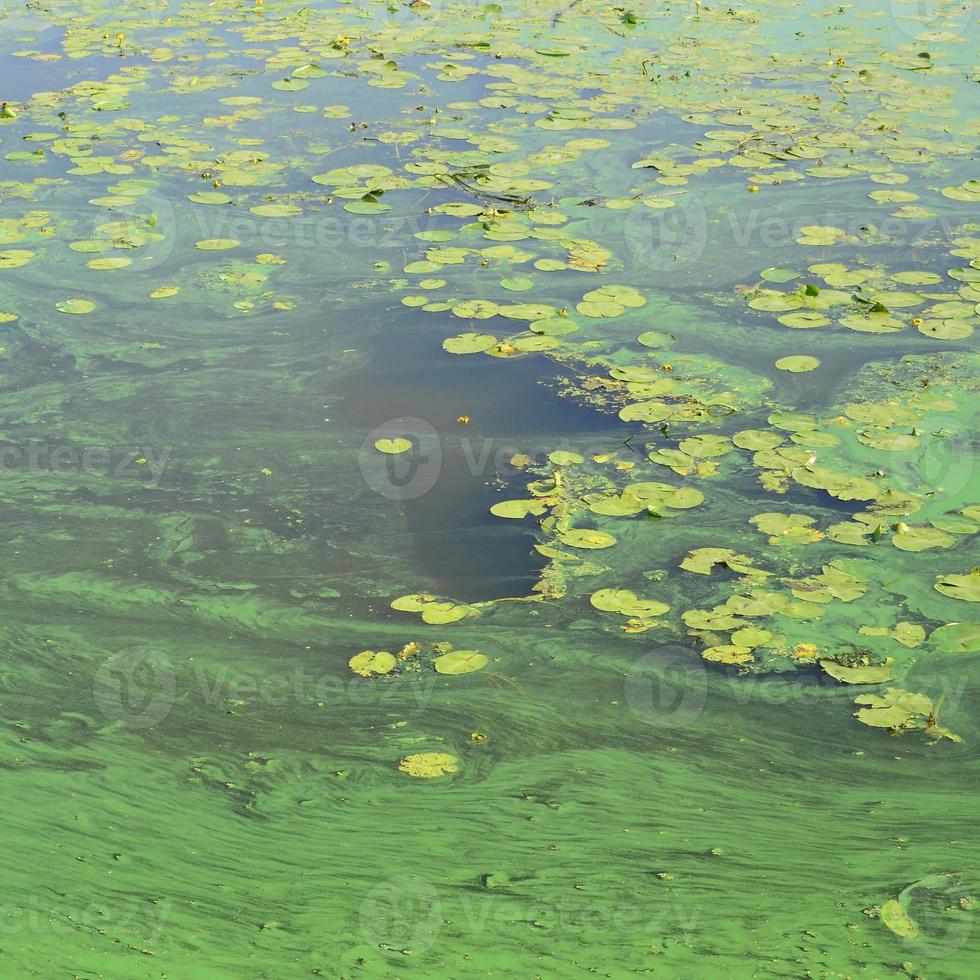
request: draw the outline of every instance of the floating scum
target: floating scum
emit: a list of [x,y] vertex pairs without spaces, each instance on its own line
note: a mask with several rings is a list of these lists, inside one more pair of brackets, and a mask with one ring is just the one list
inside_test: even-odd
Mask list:
[[[424,967],[433,976],[480,970],[562,974],[584,969],[698,975],[709,947],[720,971],[738,973],[751,949],[781,973],[873,974],[970,975],[972,886],[948,878],[975,863],[936,842],[962,838],[966,809],[946,784],[977,738],[969,709],[947,690],[976,670],[980,498],[975,455],[980,279],[974,21],[915,22],[863,4],[598,4],[242,4],[220,1],[152,12],[97,3],[50,14],[61,43],[42,43],[25,28],[2,42],[14,65],[46,79],[0,96],[0,312],[8,437],[183,445],[180,472],[152,498],[89,475],[8,474],[10,642],[18,679],[8,771],[72,772],[78,794],[130,758],[135,787],[152,754],[201,807],[209,838],[235,840],[238,855],[259,849],[249,821],[287,830],[311,852],[289,887],[304,890],[309,870],[356,846],[365,875],[387,880],[410,849],[441,891],[447,924]],[[426,346],[439,369],[495,368],[502,400],[518,359],[564,400],[613,420],[613,435],[533,447],[489,508],[490,535],[524,530],[542,571],[528,595],[462,602],[418,562],[405,511],[365,493],[350,462],[362,440],[332,424],[334,385],[368,363],[369,341],[388,350]],[[231,644],[282,642],[301,665],[322,648],[351,694],[327,723],[308,705],[259,717],[254,699],[235,693],[208,715],[178,697],[173,710],[188,722],[176,749],[166,730],[144,732],[146,757],[73,701],[51,722],[67,669],[82,689],[113,643],[143,642],[178,632],[188,643],[170,661],[225,668],[252,655]],[[508,961],[460,932],[455,890],[516,877],[535,902],[589,863],[585,802],[631,843],[602,842],[602,892],[616,907],[711,906],[721,888],[751,918],[744,870],[776,859],[757,842],[779,839],[771,924],[744,934],[713,916],[682,941],[623,935],[614,967],[582,951],[610,940],[585,930],[574,944],[548,920],[500,942]],[[270,920],[251,887],[221,911],[223,949],[247,949],[266,972],[325,969],[299,938],[349,913],[333,894],[309,893],[319,926],[283,900],[285,923]],[[650,740],[627,693],[657,686],[670,647],[673,691],[710,691],[696,718],[720,719],[715,731]],[[776,812],[803,762],[847,817],[832,833],[809,812],[776,828],[756,811]],[[340,970],[409,970],[410,941],[337,946]],[[767,778],[692,791],[691,745],[715,764]],[[184,975],[192,953],[176,949],[199,930],[179,912],[159,968]],[[449,814],[469,822],[475,864],[463,881]],[[415,447],[394,429],[366,446],[382,463]],[[99,970],[136,975],[115,956],[155,944],[124,935]],[[178,890],[179,882],[138,886],[122,860],[110,868],[139,897]],[[680,827],[663,798],[700,815]],[[402,830],[364,815],[378,800]],[[731,834],[738,853],[714,854],[719,833]],[[861,867],[861,882],[836,878],[836,866]],[[646,798],[639,773],[670,792]],[[739,818],[714,824],[718,798]],[[48,681],[54,639],[67,650]],[[832,836],[842,860],[812,849]],[[284,858],[255,870],[273,880]],[[105,526],[127,529],[108,548]]]

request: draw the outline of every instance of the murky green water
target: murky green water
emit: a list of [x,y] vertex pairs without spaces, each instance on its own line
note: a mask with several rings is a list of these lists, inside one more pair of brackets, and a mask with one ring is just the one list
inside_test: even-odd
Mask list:
[[977,467],[980,218],[977,12],[971,3],[761,3],[731,7],[659,2],[467,4],[179,2],[13,4],[0,4],[0,312],[0,494],[4,532],[0,785],[6,802],[0,976],[54,977],[974,977],[980,962],[980,857],[976,848],[980,483]]

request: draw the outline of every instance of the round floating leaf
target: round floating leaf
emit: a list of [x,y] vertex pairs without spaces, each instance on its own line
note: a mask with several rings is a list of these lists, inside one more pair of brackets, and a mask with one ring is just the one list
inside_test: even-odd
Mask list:
[[554,337],[541,334],[534,334],[536,335],[525,337],[519,337],[512,340],[512,344],[517,350],[528,352],[534,352],[551,349],[560,346],[560,341]]
[[10,249],[6,250],[0,250],[0,270],[20,267],[28,263],[35,254],[33,251],[21,249]]
[[497,315],[500,309],[497,304],[486,300],[468,300],[451,307],[454,315],[461,318],[482,319],[488,319]]
[[559,539],[565,544],[574,548],[594,550],[609,548],[616,544],[616,538],[609,533],[597,530],[583,529],[571,529],[559,535]]
[[628,617],[647,618],[661,616],[668,612],[670,608],[668,604],[654,600],[648,600],[637,597],[635,593],[629,590],[603,589],[591,595],[590,602],[594,607],[603,611],[615,612]]
[[883,925],[899,937],[907,939],[914,939],[918,937],[918,928],[900,901],[894,899],[885,902],[882,906],[879,916]]
[[932,645],[942,652],[958,653],[980,651],[980,623],[961,622],[948,624],[939,628],[932,632],[929,638]]
[[826,673],[835,679],[847,684],[873,684],[882,683],[892,679],[892,669],[890,665],[852,666],[846,666],[830,660],[821,660],[820,664]]
[[568,318],[559,316],[535,321],[529,324],[529,329],[534,332],[548,336],[562,336],[577,331],[580,327],[575,321]]
[[200,250],[210,251],[225,250],[237,247],[242,243],[238,240],[232,239],[207,239],[196,242],[195,247]]
[[99,239],[94,240],[82,240],[69,243],[69,248],[74,251],[84,253],[99,253],[111,250],[115,245],[110,241]]
[[199,191],[193,194],[187,196],[189,200],[195,203],[220,205],[230,203],[232,199],[229,195],[216,191]]
[[719,457],[732,451],[733,445],[729,437],[714,435],[700,435],[681,440],[679,447],[681,451],[691,457],[704,458],[710,458]]
[[474,672],[483,668],[488,662],[488,657],[474,650],[460,650],[448,653],[436,658],[434,662],[435,669],[439,674],[456,675]]
[[949,534],[936,528],[928,527],[908,527],[899,526],[903,529],[894,534],[891,540],[893,545],[903,551],[916,552],[937,548],[948,548],[956,544],[956,538]]
[[458,621],[470,615],[476,614],[475,610],[469,606],[448,601],[433,601],[424,604],[421,611],[422,620],[429,624],[439,625]]
[[812,311],[803,311],[796,313],[789,313],[783,316],[778,317],[777,321],[785,326],[795,329],[808,329],[819,328],[825,326],[831,322],[829,318],[823,314]]
[[68,314],[86,314],[92,312],[95,308],[95,303],[85,299],[78,299],[74,298],[62,301],[56,304],[56,307],[60,312]]
[[768,645],[773,638],[774,634],[769,630],[763,629],[756,627],[745,627],[734,631],[731,635],[732,642],[735,646],[754,648]]
[[905,433],[874,433],[860,432],[857,439],[864,444],[879,450],[893,452],[905,452],[915,448],[919,445],[919,440],[916,436]]
[[851,314],[840,317],[840,323],[850,329],[859,332],[878,334],[884,334],[896,332],[904,329],[904,324],[900,321],[893,318],[886,313],[875,313],[870,315],[858,314]]
[[421,612],[427,604],[436,601],[437,597],[430,594],[421,593],[419,594],[411,594],[397,598],[391,602],[391,608],[401,611],[416,612]]
[[796,271],[778,267],[771,267],[763,270],[759,276],[764,280],[777,283],[783,283],[791,281],[800,277],[800,273]]
[[590,511],[606,516],[633,516],[647,509],[647,504],[637,498],[626,494],[603,497],[590,503]]
[[706,648],[701,652],[703,659],[717,663],[737,665],[752,662],[754,658],[750,648],[736,645],[719,645]]
[[385,213],[392,210],[391,206],[376,200],[360,200],[345,204],[343,209],[348,213],[360,215],[369,215]]
[[363,651],[350,659],[348,665],[354,673],[364,677],[388,674],[395,668],[397,661],[393,655],[384,651]]
[[544,304],[516,304],[499,307],[498,311],[499,315],[512,319],[518,319],[530,321],[537,321],[558,316],[558,309]]
[[395,455],[404,453],[413,448],[413,441],[403,437],[397,437],[395,438],[382,438],[375,441],[375,448],[379,451],[386,454]]
[[962,319],[926,319],[916,324],[918,331],[925,336],[941,340],[961,340],[970,337],[974,331],[974,325]]
[[942,282],[942,276],[929,272],[916,270],[896,273],[891,276],[893,281],[906,285],[924,285],[937,284]]
[[781,292],[777,290],[760,290],[758,294],[748,302],[748,306],[752,309],[765,312],[786,312],[799,309],[805,306],[804,296],[797,292]]
[[442,346],[448,352],[456,354],[467,354],[485,352],[498,342],[498,338],[492,335],[482,334],[474,332],[468,332],[445,340]]
[[550,453],[548,458],[551,463],[557,466],[564,466],[576,464],[580,464],[584,461],[581,455],[572,451],[562,450],[557,450]]
[[436,778],[444,775],[458,772],[459,766],[458,757],[447,753],[428,752],[414,754],[404,757],[399,764],[399,770],[416,778]]
[[812,371],[819,367],[821,363],[819,359],[815,357],[802,355],[792,355],[783,357],[775,361],[775,365],[778,369],[793,373],[803,373]]
[[456,217],[471,217],[481,214],[484,210],[484,206],[471,203],[461,202],[452,202],[438,205],[432,208],[433,213],[448,215]]
[[646,347],[655,349],[664,348],[669,348],[675,343],[676,339],[673,335],[656,331],[647,331],[637,338],[638,343]]
[[132,264],[132,259],[124,257],[106,257],[91,260],[86,263],[86,267],[97,270],[112,270],[124,268]]
[[980,569],[975,569],[971,572],[966,574],[954,574],[938,577],[934,588],[941,593],[955,599],[971,602],[980,602]]
[[747,429],[736,433],[732,438],[733,443],[739,448],[750,451],[771,450],[784,442],[784,437],[778,433],[771,430]]
[[498,502],[490,508],[490,512],[496,517],[515,519],[523,519],[530,515],[540,516],[547,511],[547,505],[536,499],[529,500],[510,500]]
[[279,218],[296,216],[302,213],[302,209],[296,205],[290,204],[265,204],[250,208],[250,212],[259,216]]

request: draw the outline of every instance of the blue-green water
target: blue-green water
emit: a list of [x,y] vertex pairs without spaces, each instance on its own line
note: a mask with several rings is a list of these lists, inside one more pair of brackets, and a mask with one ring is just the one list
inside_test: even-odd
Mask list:
[[762,2],[747,8],[642,1],[627,9],[598,4],[148,3],[79,2],[2,8],[0,151],[0,495],[4,532],[0,779],[7,806],[0,975],[53,977],[514,976],[973,977],[978,961],[975,801],[980,487],[976,476],[978,247],[976,11],[968,4]]

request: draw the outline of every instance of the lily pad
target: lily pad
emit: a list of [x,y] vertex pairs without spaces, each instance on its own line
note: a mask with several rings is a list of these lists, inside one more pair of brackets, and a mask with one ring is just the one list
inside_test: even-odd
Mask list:
[[940,627],[931,633],[929,639],[931,645],[942,652],[958,653],[980,651],[980,623],[964,622],[957,622]]
[[980,567],[965,574],[953,574],[942,576],[938,576],[934,588],[941,593],[955,599],[970,602],[980,602]]
[[89,300],[73,298],[58,302],[55,307],[61,312],[68,314],[86,314],[92,312],[95,308],[95,303]]
[[400,760],[399,770],[413,777],[427,779],[440,777],[444,775],[457,773],[459,769],[459,758],[449,753],[427,752],[408,755]]
[[388,674],[397,666],[397,660],[393,655],[385,651],[363,651],[350,659],[348,665],[353,672],[363,677]]
[[802,373],[812,371],[819,367],[821,363],[819,359],[815,357],[803,355],[795,355],[783,357],[775,361],[775,366],[781,370],[794,373]]
[[201,240],[195,243],[195,247],[200,250],[207,251],[215,251],[232,249],[240,245],[241,241],[234,239],[227,239],[217,238],[215,239],[209,239]]
[[443,343],[443,348],[452,354],[466,354],[486,352],[498,342],[498,338],[492,335],[482,334],[475,332],[467,332],[451,338],[446,339]]
[[396,455],[404,453],[413,448],[414,443],[409,439],[402,437],[397,437],[393,438],[383,438],[376,440],[374,444],[376,449],[384,454]]
[[599,550],[611,547],[616,544],[616,538],[611,534],[599,530],[581,529],[572,529],[559,534],[559,540],[570,547],[589,550]]
[[488,659],[485,655],[474,650],[456,650],[436,658],[433,663],[436,671],[441,674],[454,675],[466,674],[480,670],[488,663]]
[[890,665],[847,666],[831,660],[821,660],[820,665],[826,673],[835,679],[847,684],[873,684],[882,683],[892,679],[892,669]]

